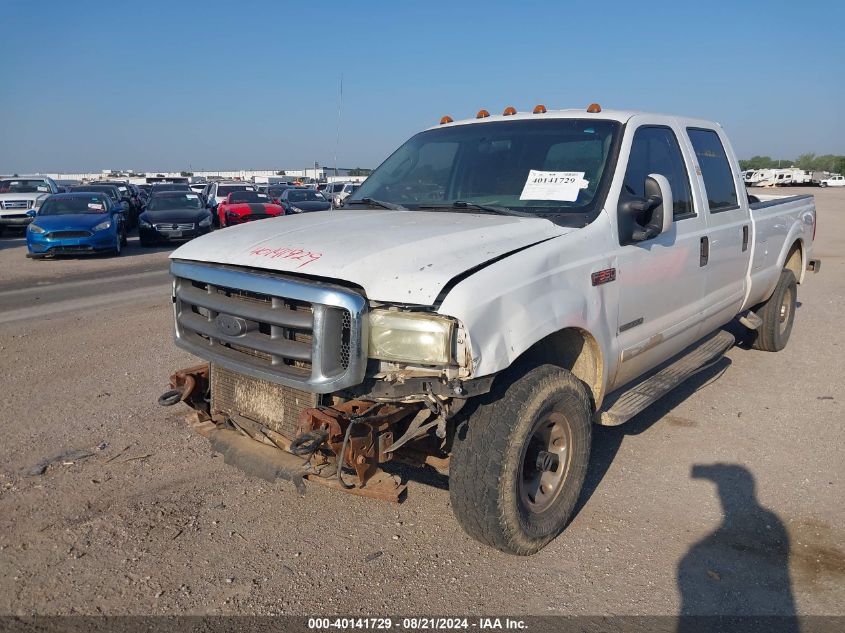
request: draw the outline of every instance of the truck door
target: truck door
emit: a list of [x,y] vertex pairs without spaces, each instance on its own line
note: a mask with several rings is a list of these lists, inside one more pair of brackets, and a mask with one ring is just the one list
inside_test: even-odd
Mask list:
[[750,263],[752,231],[747,197],[744,188],[740,189],[739,175],[731,166],[737,163],[730,161],[718,131],[712,129],[688,128],[687,133],[697,162],[698,186],[702,199],[701,204],[707,225],[706,263],[707,277],[705,293],[707,297],[704,313],[703,335],[724,325],[736,315],[743,304],[747,287],[746,280]]
[[692,193],[688,165],[692,164],[688,148],[678,143],[678,132],[667,126],[642,125],[634,133],[620,200],[628,196],[644,197],[645,178],[654,172],[666,176],[672,189],[673,199],[673,225],[669,231],[650,240],[622,246],[617,260],[620,289],[617,333],[620,356],[614,387],[619,387],[680,351],[699,337],[704,296],[706,273],[701,264],[700,245],[706,229],[705,219],[697,208]]

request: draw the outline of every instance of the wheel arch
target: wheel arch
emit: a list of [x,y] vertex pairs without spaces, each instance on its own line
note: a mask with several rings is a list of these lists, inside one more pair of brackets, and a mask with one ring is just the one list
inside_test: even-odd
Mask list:
[[594,409],[598,409],[604,396],[604,359],[601,346],[595,336],[583,328],[577,327],[567,327],[549,334],[537,342],[520,355],[514,364],[519,363],[526,366],[548,363],[569,371],[589,388]]
[[786,248],[779,259],[779,268],[791,270],[794,274],[797,282],[802,283],[806,266],[806,255],[802,237],[797,237],[785,242],[790,245]]

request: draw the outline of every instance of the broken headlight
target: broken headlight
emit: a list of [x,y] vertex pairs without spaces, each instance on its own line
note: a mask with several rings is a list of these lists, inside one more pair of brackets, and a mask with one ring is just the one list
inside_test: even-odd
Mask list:
[[449,318],[427,314],[380,310],[373,310],[369,315],[369,357],[382,360],[424,364],[448,364],[452,362],[452,344],[455,322]]

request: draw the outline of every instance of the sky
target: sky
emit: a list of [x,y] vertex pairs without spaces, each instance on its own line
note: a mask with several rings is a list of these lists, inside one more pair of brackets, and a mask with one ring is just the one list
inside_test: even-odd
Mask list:
[[[0,0],[3,27],[0,39],[0,173],[99,171],[103,169],[165,170],[296,169],[320,164],[343,167],[374,167],[407,138],[449,114],[455,119],[472,117],[480,107],[497,113],[510,104],[523,111],[541,103],[550,108],[585,107],[594,101],[611,108],[665,112],[716,120],[725,127],[739,156],[766,155],[791,158],[805,152],[845,154],[845,3],[810,1],[615,2],[410,0],[337,2],[138,0],[134,2]],[[337,142],[341,76],[344,94]]]

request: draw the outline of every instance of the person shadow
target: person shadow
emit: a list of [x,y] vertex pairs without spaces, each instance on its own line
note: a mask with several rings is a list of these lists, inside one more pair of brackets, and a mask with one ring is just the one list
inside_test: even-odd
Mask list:
[[690,547],[677,566],[677,579],[681,600],[680,615],[677,628],[678,633],[696,633],[720,630],[769,631],[780,633],[798,633],[799,627],[789,570],[790,540],[784,524],[775,513],[761,506],[757,499],[755,479],[749,469],[737,464],[716,463],[692,465],[691,476],[695,479],[709,480],[715,484],[723,513],[722,522],[714,531]]

